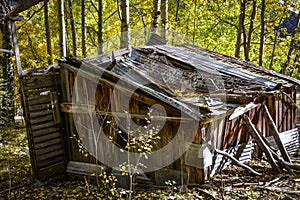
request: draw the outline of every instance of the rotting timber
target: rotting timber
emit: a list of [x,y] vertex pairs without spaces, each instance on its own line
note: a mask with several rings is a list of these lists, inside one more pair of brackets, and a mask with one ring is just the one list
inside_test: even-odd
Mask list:
[[[23,79],[25,92],[30,91],[31,96],[24,96],[25,110],[33,168],[37,178],[46,177],[42,175],[51,164],[38,167],[37,156],[47,152],[46,162],[57,158],[64,173],[79,175],[86,175],[92,172],[97,162],[93,156],[85,156],[78,145],[78,141],[91,141],[91,130],[86,130],[86,135],[79,137],[78,132],[74,124],[73,115],[77,115],[80,122],[88,122],[87,110],[93,110],[106,135],[116,138],[114,142],[124,145],[114,128],[106,121],[123,120],[129,115],[124,112],[124,104],[121,100],[125,95],[130,99],[126,108],[132,119],[137,125],[142,125],[150,107],[159,103],[160,107],[154,107],[152,123],[164,122],[159,134],[161,139],[153,145],[154,151],[161,148],[170,143],[177,133],[180,125],[191,121],[197,121],[197,127],[185,127],[180,134],[181,139],[179,146],[185,146],[187,141],[192,139],[192,143],[188,144],[186,153],[178,158],[172,157],[172,152],[157,158],[157,164],[168,158],[172,164],[147,174],[154,184],[163,184],[167,180],[174,180],[181,184],[200,183],[212,176],[230,162],[222,155],[216,152],[226,152],[240,162],[248,160],[254,156],[260,157],[261,153],[256,146],[250,127],[251,123],[254,128],[267,142],[272,149],[282,150],[282,144],[286,149],[287,154],[292,155],[298,148],[298,131],[296,127],[296,87],[300,81],[235,58],[226,56],[191,45],[159,45],[155,46],[134,47],[131,52],[125,49],[91,58],[79,59],[71,56],[59,61],[59,66],[55,66],[55,77],[52,70],[32,70],[23,77],[28,77],[30,84],[25,85],[27,78]],[[100,153],[106,154],[107,159],[118,159],[113,152],[101,147]],[[31,112],[32,106],[46,115],[41,119],[34,121],[34,116],[39,114]],[[40,79],[34,77],[38,74],[44,77],[43,85],[31,84]],[[53,139],[43,130],[47,129],[56,134]],[[74,87],[74,83],[76,78],[81,80],[82,84]],[[93,95],[90,90],[96,83],[97,87]],[[173,145],[171,151],[178,151],[178,145]],[[90,98],[82,99],[79,93]],[[64,148],[59,149],[62,139]],[[99,163],[104,169],[108,169],[103,164]],[[50,85],[53,90],[47,90]],[[46,140],[39,139],[43,136]],[[282,143],[278,143],[278,137]]]

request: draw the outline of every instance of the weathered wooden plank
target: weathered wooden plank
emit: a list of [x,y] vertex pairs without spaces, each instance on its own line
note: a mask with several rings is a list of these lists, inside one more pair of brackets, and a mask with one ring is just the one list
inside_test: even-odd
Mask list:
[[[39,156],[44,154],[48,154],[50,151],[50,153],[56,151],[58,151],[64,148],[63,145],[64,144],[54,144],[56,145],[49,146],[44,148],[38,149],[35,150],[36,155]],[[51,141],[46,141],[48,142],[43,142],[46,143]]]
[[39,68],[34,68],[26,70],[25,70],[22,72],[24,77],[26,78],[29,77],[39,76],[47,74],[50,75],[57,74],[60,67],[57,65],[52,65],[48,66]]
[[24,88],[24,89],[28,91],[31,90],[38,90],[44,88],[52,88],[56,86],[56,84],[54,80],[53,78],[53,80],[45,81],[37,83],[29,84],[25,85]]
[[46,110],[52,110],[52,108],[51,103],[47,104],[44,104],[29,106],[28,107],[30,113],[33,112],[35,112],[44,110],[48,111]]
[[57,138],[62,138],[62,133],[60,132],[48,132],[50,133],[46,133],[46,135],[39,136],[35,136],[33,140],[35,144],[40,143],[45,141],[50,140]]
[[[73,114],[75,113],[78,114],[88,114],[89,110],[99,115],[114,116],[125,118],[129,115],[128,114],[124,112],[120,112],[116,111],[115,112],[103,111],[95,110],[95,105],[74,104],[72,103],[61,103],[60,106],[62,112]],[[153,119],[156,120],[160,120],[165,121],[165,120],[182,122],[183,121],[189,121],[194,120],[190,118],[176,117],[162,116],[152,115]],[[150,117],[146,114],[141,114],[134,112],[136,113],[131,113],[129,114],[131,118],[145,119],[146,117]]]
[[39,171],[49,167],[53,167],[57,164],[64,162],[65,163],[64,157],[63,156],[60,156],[56,157],[52,157],[51,159],[41,160],[37,161],[36,166],[38,170],[36,170],[36,173],[40,172]]
[[274,104],[275,116],[275,123],[278,130],[279,130],[279,95],[278,93],[275,97],[275,104],[274,102],[275,106]]
[[29,97],[43,96],[40,94],[51,92],[55,92],[58,90],[54,87],[50,87],[48,88],[43,88],[31,90],[28,90],[24,91],[24,94],[25,96],[31,98]]
[[285,131],[287,131],[287,125],[288,115],[288,111],[287,113],[289,105],[287,105],[287,99],[286,95],[283,95],[283,102],[282,100],[283,106],[282,114],[283,120],[282,125],[283,129],[282,132]]
[[54,123],[56,124],[60,124],[61,122],[61,118],[60,114],[61,116],[59,105],[59,101],[57,92],[51,92],[50,95],[51,102],[52,108],[53,113],[52,114]]
[[51,127],[45,127],[44,129],[36,130],[32,130],[32,132],[31,132],[33,137],[37,137],[53,133],[54,132],[60,132],[60,131],[59,127],[55,126]]
[[52,121],[53,119],[53,115],[51,114],[49,115],[47,115],[42,117],[31,119],[30,120],[31,125],[40,124],[45,122]]
[[63,143],[63,141],[62,137],[58,137],[60,138],[57,138],[46,141],[45,140],[40,142],[41,143],[37,143],[34,145],[35,149],[39,149],[46,148],[46,147],[61,143]]
[[49,104],[50,100],[49,96],[38,96],[34,97],[31,97],[27,98],[28,102],[29,107],[30,106],[42,104]]
[[56,125],[53,121],[50,121],[50,122],[39,124],[35,124],[31,126],[31,129],[34,131],[47,128],[52,127]]
[[87,176],[92,176],[90,175],[94,174],[98,173],[99,174],[105,171],[106,170],[106,166],[102,165],[98,165],[90,163],[78,162],[74,161],[70,161],[67,166],[67,173],[71,174]]
[[49,160],[53,159],[51,158],[53,157],[60,156],[64,158],[64,149],[58,149],[55,151],[49,152],[44,154],[36,155],[36,159],[38,162],[44,160],[48,159]]
[[24,79],[24,83],[26,86],[29,85],[42,83],[46,81],[47,82],[52,81],[50,82],[54,82],[54,78],[55,74],[44,74],[46,75],[34,76],[28,76]]
[[231,120],[238,117],[242,115],[250,110],[251,110],[255,108],[259,105],[261,104],[255,104],[252,102],[244,106],[240,106],[235,109],[234,110],[232,114],[230,115],[229,120]]
[[[69,114],[61,112],[62,115],[63,113],[64,118],[64,122],[63,122],[65,130],[64,138],[66,152],[66,156],[68,160],[72,159],[72,151],[74,151],[75,150],[71,148],[71,142],[72,144],[70,137],[74,135],[75,134],[74,131],[73,126],[74,128],[74,123],[72,114]],[[68,72],[68,70],[62,67],[60,70],[61,90],[61,97],[63,102],[71,102],[71,94],[72,90],[70,84],[70,80],[68,79],[72,79],[73,72]]]
[[282,103],[283,103],[281,98],[283,97],[280,95],[280,98],[278,102],[278,128],[279,132],[283,132],[283,128],[282,124],[284,120],[283,119],[283,107]]
[[38,118],[52,114],[54,112],[51,110],[41,110],[43,111],[35,112],[31,112],[30,115],[30,119]]
[[[35,178],[42,181],[47,180],[47,179],[55,177],[60,176],[64,177],[65,175],[66,168],[66,164],[63,160],[62,162],[55,163],[53,166],[53,164],[45,168],[43,168],[39,169],[36,173],[36,177]],[[47,166],[48,164],[44,165]]]
[[223,119],[221,119],[219,120],[218,129],[217,148],[223,150],[224,146],[223,145],[223,139],[225,134],[226,124],[227,117]]

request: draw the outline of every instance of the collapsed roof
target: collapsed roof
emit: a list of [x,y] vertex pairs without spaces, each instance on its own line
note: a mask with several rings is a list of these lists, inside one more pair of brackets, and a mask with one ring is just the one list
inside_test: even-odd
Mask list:
[[295,85],[300,84],[299,80],[271,71],[241,60],[206,50],[193,45],[178,45],[174,46],[166,45],[153,45],[155,46],[134,47],[131,52],[123,49],[112,53],[103,55],[96,57],[79,60],[76,58],[68,58],[68,63],[77,67],[84,66],[84,70],[92,74],[96,72],[101,72],[100,80],[108,81],[114,84],[118,84],[125,89],[133,86],[136,93],[140,93],[148,95],[173,107],[183,112],[196,120],[204,120],[224,113],[233,108],[253,102],[267,93],[278,92],[282,86],[291,83]]

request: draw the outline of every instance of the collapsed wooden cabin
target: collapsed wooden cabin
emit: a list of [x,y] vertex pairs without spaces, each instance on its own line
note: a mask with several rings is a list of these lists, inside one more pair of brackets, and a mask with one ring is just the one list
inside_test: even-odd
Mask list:
[[[106,169],[110,167],[107,162],[116,163],[122,159],[117,149],[103,143],[99,145],[95,139],[94,118],[104,134],[96,136],[110,138],[110,142],[124,149],[126,145],[125,136],[128,118],[138,126],[146,126],[149,119],[149,108],[153,108],[151,123],[159,128],[159,140],[150,141],[152,147],[151,151],[155,152],[168,146],[167,150],[155,155],[155,163],[142,163],[153,167],[154,171],[144,169],[154,184],[162,184],[169,179],[188,183],[200,183],[212,176],[229,162],[220,155],[215,153],[215,150],[225,150],[240,161],[245,161],[261,155],[251,137],[249,124],[245,121],[246,115],[259,133],[265,137],[276,149],[276,144],[271,136],[270,122],[274,122],[282,140],[289,154],[293,154],[299,147],[298,131],[296,127],[296,87],[300,81],[235,58],[226,56],[191,45],[179,45],[175,46],[159,45],[157,46],[134,47],[131,51],[121,50],[91,58],[81,59],[72,57],[60,61],[58,66],[49,67],[41,73],[42,69],[27,71],[23,77],[24,92],[23,101],[33,170],[36,178],[43,179],[63,174],[87,175],[97,168],[96,164]],[[265,115],[264,106],[269,111],[272,121]],[[105,158],[104,163],[94,158]],[[90,153],[84,152],[85,148]]]

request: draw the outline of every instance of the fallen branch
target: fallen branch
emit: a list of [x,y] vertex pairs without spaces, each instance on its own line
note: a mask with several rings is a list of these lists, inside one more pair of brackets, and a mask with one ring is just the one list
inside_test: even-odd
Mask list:
[[0,190],[0,194],[9,192],[13,190],[18,189],[26,185],[21,184],[23,185],[20,185],[8,188],[1,191]]
[[231,185],[234,187],[238,187],[251,186],[256,186],[261,184],[259,183],[251,183],[244,182],[240,183],[236,183]]
[[300,191],[292,190],[282,189],[284,188],[272,187],[261,186],[257,186],[255,187],[254,188],[254,189],[267,190],[274,192],[281,193],[291,194],[296,195],[300,195]]
[[284,177],[279,177],[272,180],[268,182],[266,182],[264,186],[270,186],[277,182],[286,178],[288,176],[282,176]]
[[262,174],[256,171],[250,167],[240,162],[235,158],[229,154],[227,152],[216,149],[215,148],[215,152],[228,158],[236,164],[241,167],[249,171],[253,174],[256,175],[261,176]]
[[209,191],[205,189],[197,188],[197,192],[198,191],[207,196],[211,198],[209,199],[216,199],[215,195],[210,193]]

